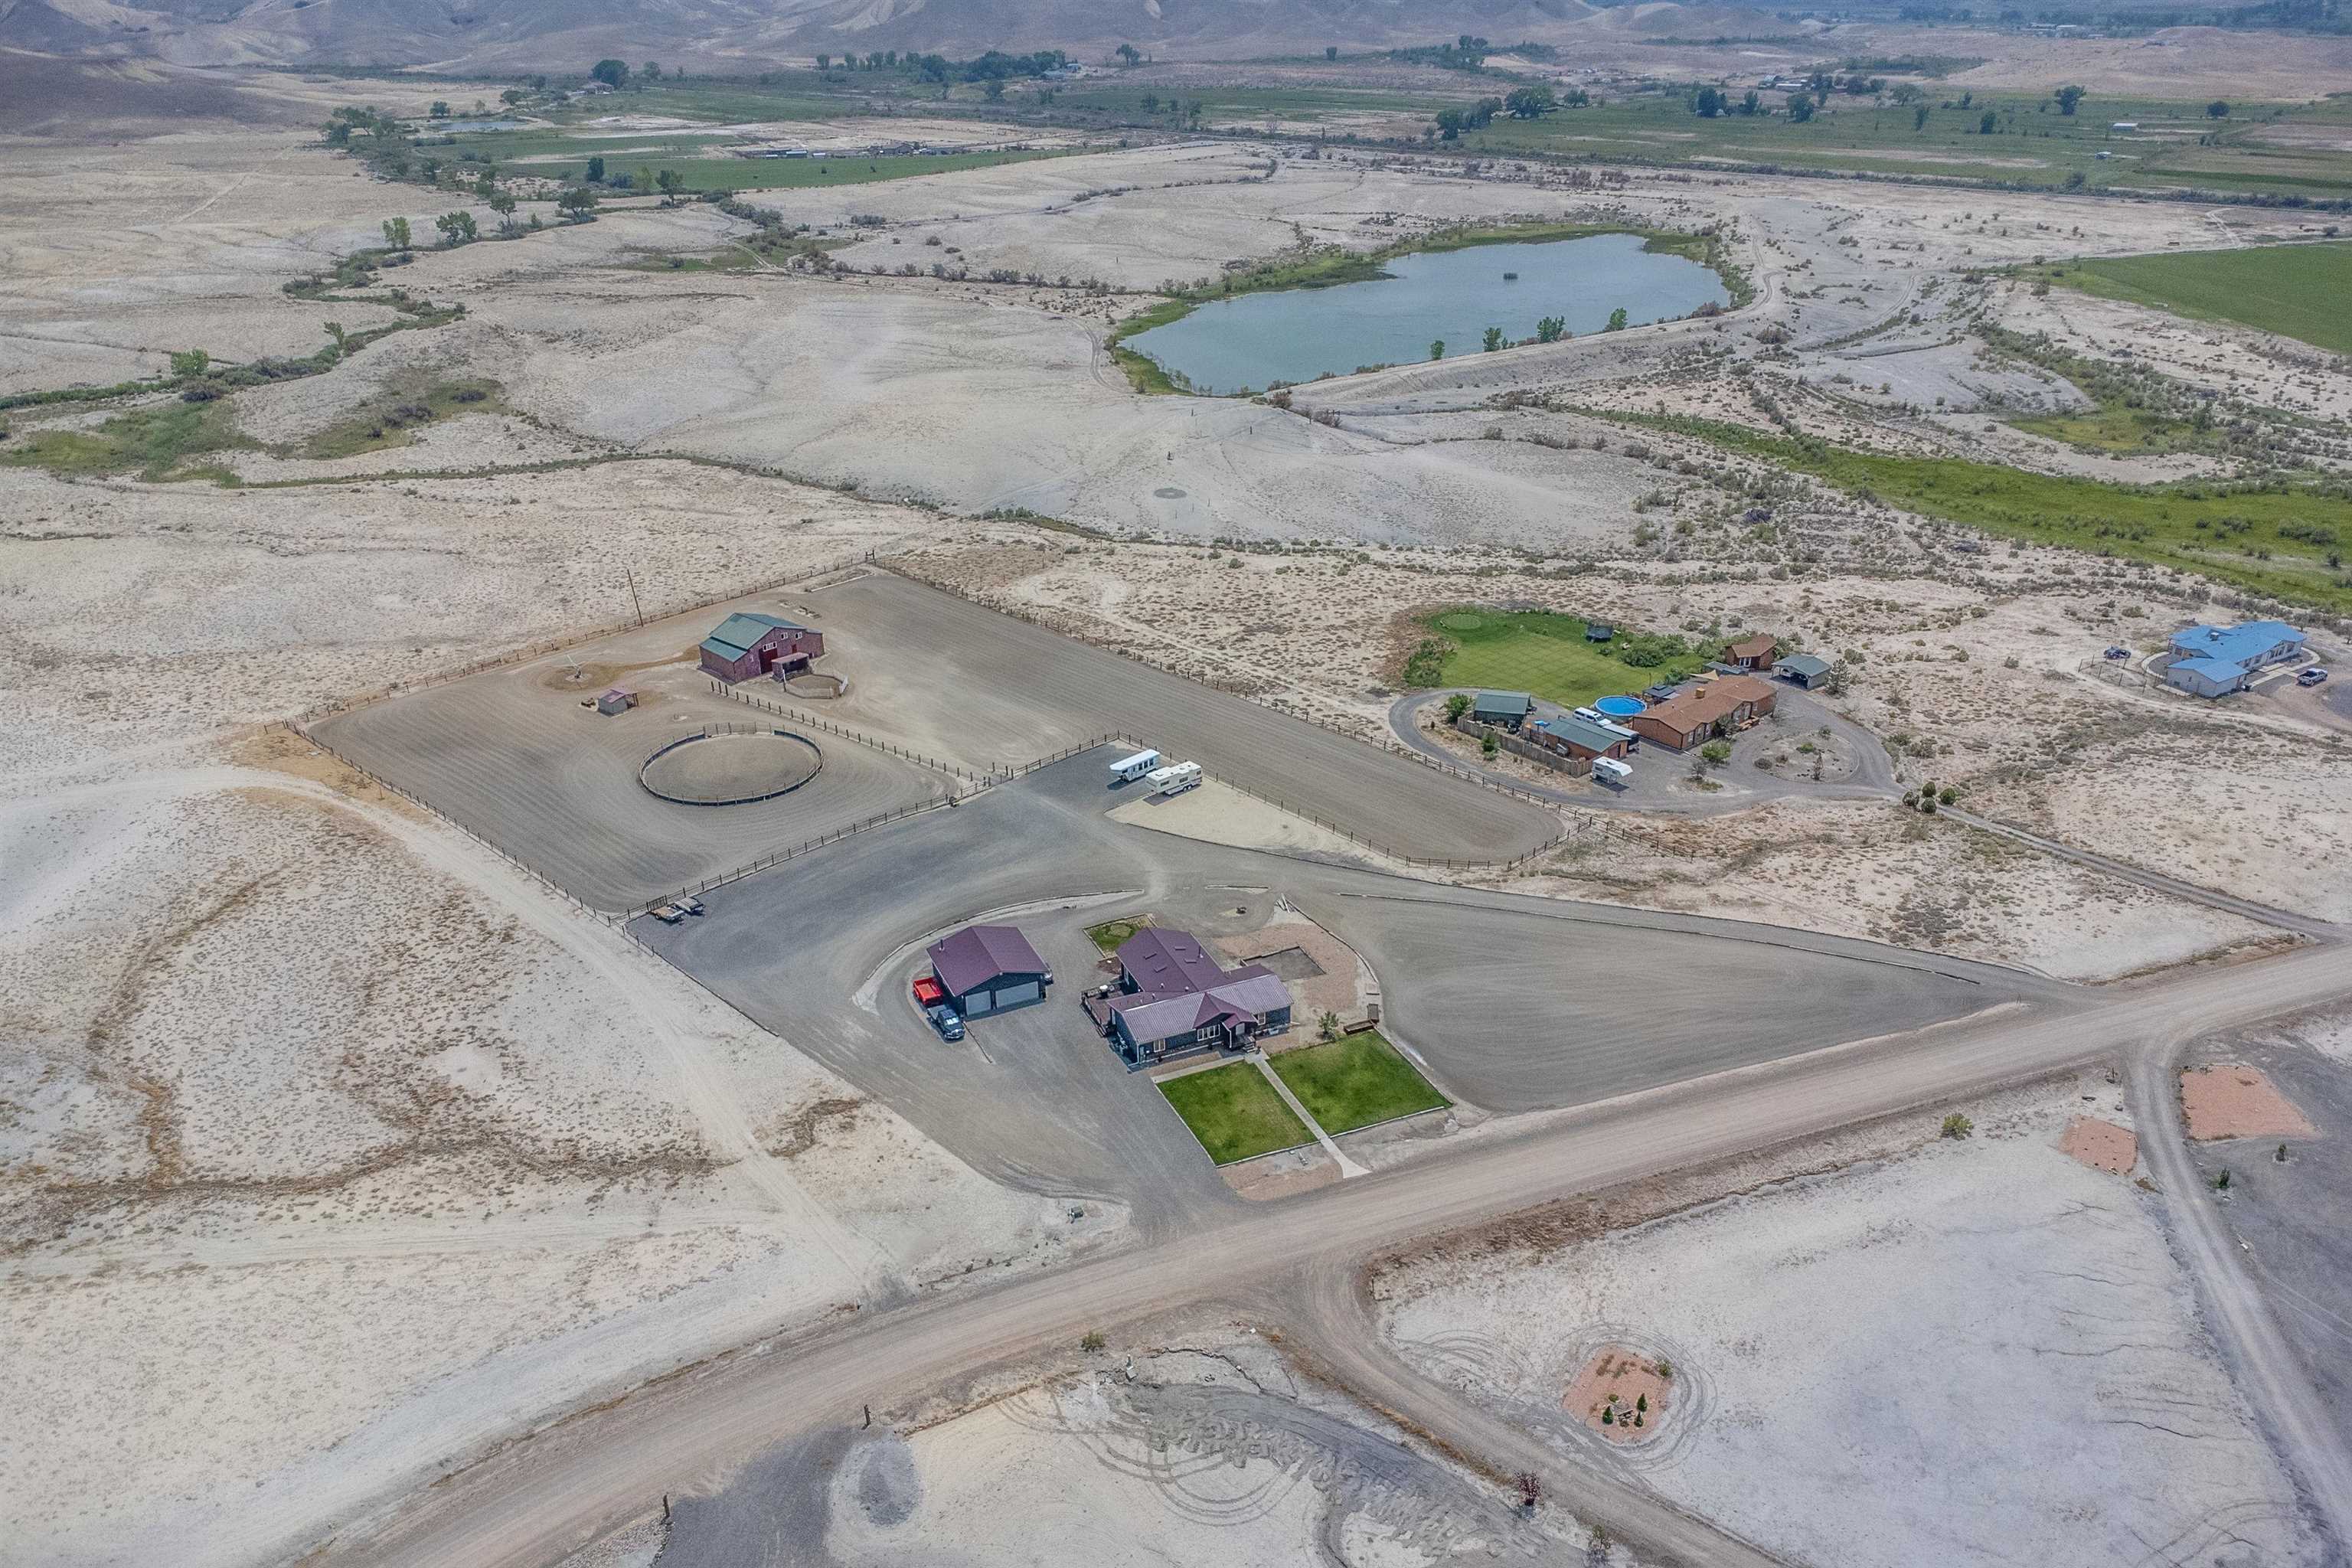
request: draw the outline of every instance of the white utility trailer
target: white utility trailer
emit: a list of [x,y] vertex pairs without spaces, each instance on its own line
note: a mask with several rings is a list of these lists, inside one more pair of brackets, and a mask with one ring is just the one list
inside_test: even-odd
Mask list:
[[1146,750],[1109,763],[1108,772],[1113,782],[1131,782],[1145,777],[1162,764],[1161,753],[1156,750]]

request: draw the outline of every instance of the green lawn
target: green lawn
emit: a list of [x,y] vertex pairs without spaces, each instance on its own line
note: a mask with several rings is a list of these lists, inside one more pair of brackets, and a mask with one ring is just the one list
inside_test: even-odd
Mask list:
[[1696,436],[1818,476],[1832,484],[1924,515],[1940,517],[2011,538],[2148,561],[2190,571],[2282,599],[2343,612],[2352,609],[2352,577],[2341,564],[2352,543],[2352,500],[2340,489],[2276,482],[2239,487],[2207,480],[2157,486],[2128,486],[1952,458],[1916,458],[1845,449],[1817,441],[1800,441],[1729,424],[1673,416],[1642,416],[1635,421]]
[[1311,1133],[1267,1082],[1253,1062],[1242,1061],[1163,1081],[1158,1087],[1216,1163],[1221,1165],[1313,1142]]
[[2344,307],[2352,298],[2352,243],[2324,243],[2097,259],[2043,269],[2052,281],[2097,295],[2143,304],[2190,318],[2232,321],[2294,337],[2336,353],[2352,354],[2352,316]]
[[1327,1132],[1333,1134],[1449,1104],[1378,1031],[1370,1031],[1268,1057],[1269,1065]]
[[1142,917],[1131,920],[1116,920],[1089,928],[1087,934],[1103,953],[1111,953],[1149,923]]
[[1683,650],[1678,639],[1667,639],[1671,649],[1662,662],[1645,667],[1631,666],[1609,649],[1635,647],[1647,639],[1621,628],[1616,642],[1601,646],[1585,641],[1586,622],[1578,617],[1547,612],[1501,612],[1463,608],[1436,612],[1423,620],[1430,631],[1451,646],[1441,662],[1436,685],[1528,691],[1566,707],[1582,706],[1601,696],[1638,692],[1648,685],[1681,678],[1705,666],[1706,652]]

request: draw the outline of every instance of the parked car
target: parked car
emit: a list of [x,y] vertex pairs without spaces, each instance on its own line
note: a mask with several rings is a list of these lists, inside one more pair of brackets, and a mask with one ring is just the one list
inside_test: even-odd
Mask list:
[[942,1003],[928,1007],[925,1011],[927,1017],[942,1038],[950,1042],[963,1039],[965,1031],[963,1021],[954,1011]]
[[2306,687],[2315,686],[2323,682],[2328,679],[2328,672],[2325,668],[2315,666],[2306,668],[2299,673],[2296,679],[2298,685]]
[[707,911],[705,905],[696,897],[681,897],[672,901],[674,907],[688,915],[698,917],[705,915]]
[[2111,661],[2127,660],[2131,656],[2129,648],[2120,646],[2111,646],[2105,650],[2104,658]]
[[667,924],[677,924],[687,917],[687,910],[676,903],[666,903],[650,910],[654,917]]

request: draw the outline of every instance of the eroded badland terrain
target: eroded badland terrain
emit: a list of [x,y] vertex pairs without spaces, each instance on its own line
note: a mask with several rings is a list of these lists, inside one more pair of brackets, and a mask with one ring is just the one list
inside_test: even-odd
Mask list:
[[[834,67],[841,18],[677,21],[668,75],[589,91],[602,25],[433,54],[437,21],[340,38],[302,22],[62,6],[11,14],[0,234],[0,1563],[2325,1563],[2346,1552],[2352,864],[2352,370],[2341,328],[2351,70],[2341,37],[2196,28],[2084,37],[1656,8],[1529,17],[1529,49],[1440,60],[1416,38],[1233,21],[1127,59],[1066,18],[1071,57],[999,79]],[[1130,345],[1135,326],[1374,278],[1378,260],[1604,234],[1709,268],[1721,300],[1675,319],[1467,335],[1429,355],[1210,397]],[[1288,1034],[1184,1079],[1131,1070],[1075,1003],[1150,927],[1196,931],[1307,997]],[[944,1039],[908,1001],[929,944],[977,920],[1016,921],[1059,977],[1045,1003]],[[650,758],[728,726],[801,736],[822,767],[711,773],[714,806],[662,797]],[[736,611],[822,631],[813,674],[718,680],[703,639]],[[2181,629],[2280,622],[2296,639],[2222,697],[2183,688]],[[1622,728],[1624,780],[1528,742],[1605,696],[1699,729]],[[1207,770],[1191,793],[1107,795],[1104,765],[1146,745]],[[1458,124],[1489,86],[1593,101]],[[1495,734],[1453,713],[1524,689],[1529,722]],[[1817,111],[1850,128],[1847,144],[1787,151]]]

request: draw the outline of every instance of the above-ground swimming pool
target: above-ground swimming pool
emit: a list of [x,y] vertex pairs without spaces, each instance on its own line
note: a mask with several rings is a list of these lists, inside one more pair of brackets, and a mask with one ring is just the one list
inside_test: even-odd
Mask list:
[[1592,704],[1597,710],[1613,717],[1624,717],[1642,712],[1647,705],[1642,699],[1629,696],[1611,696],[1599,699]]

